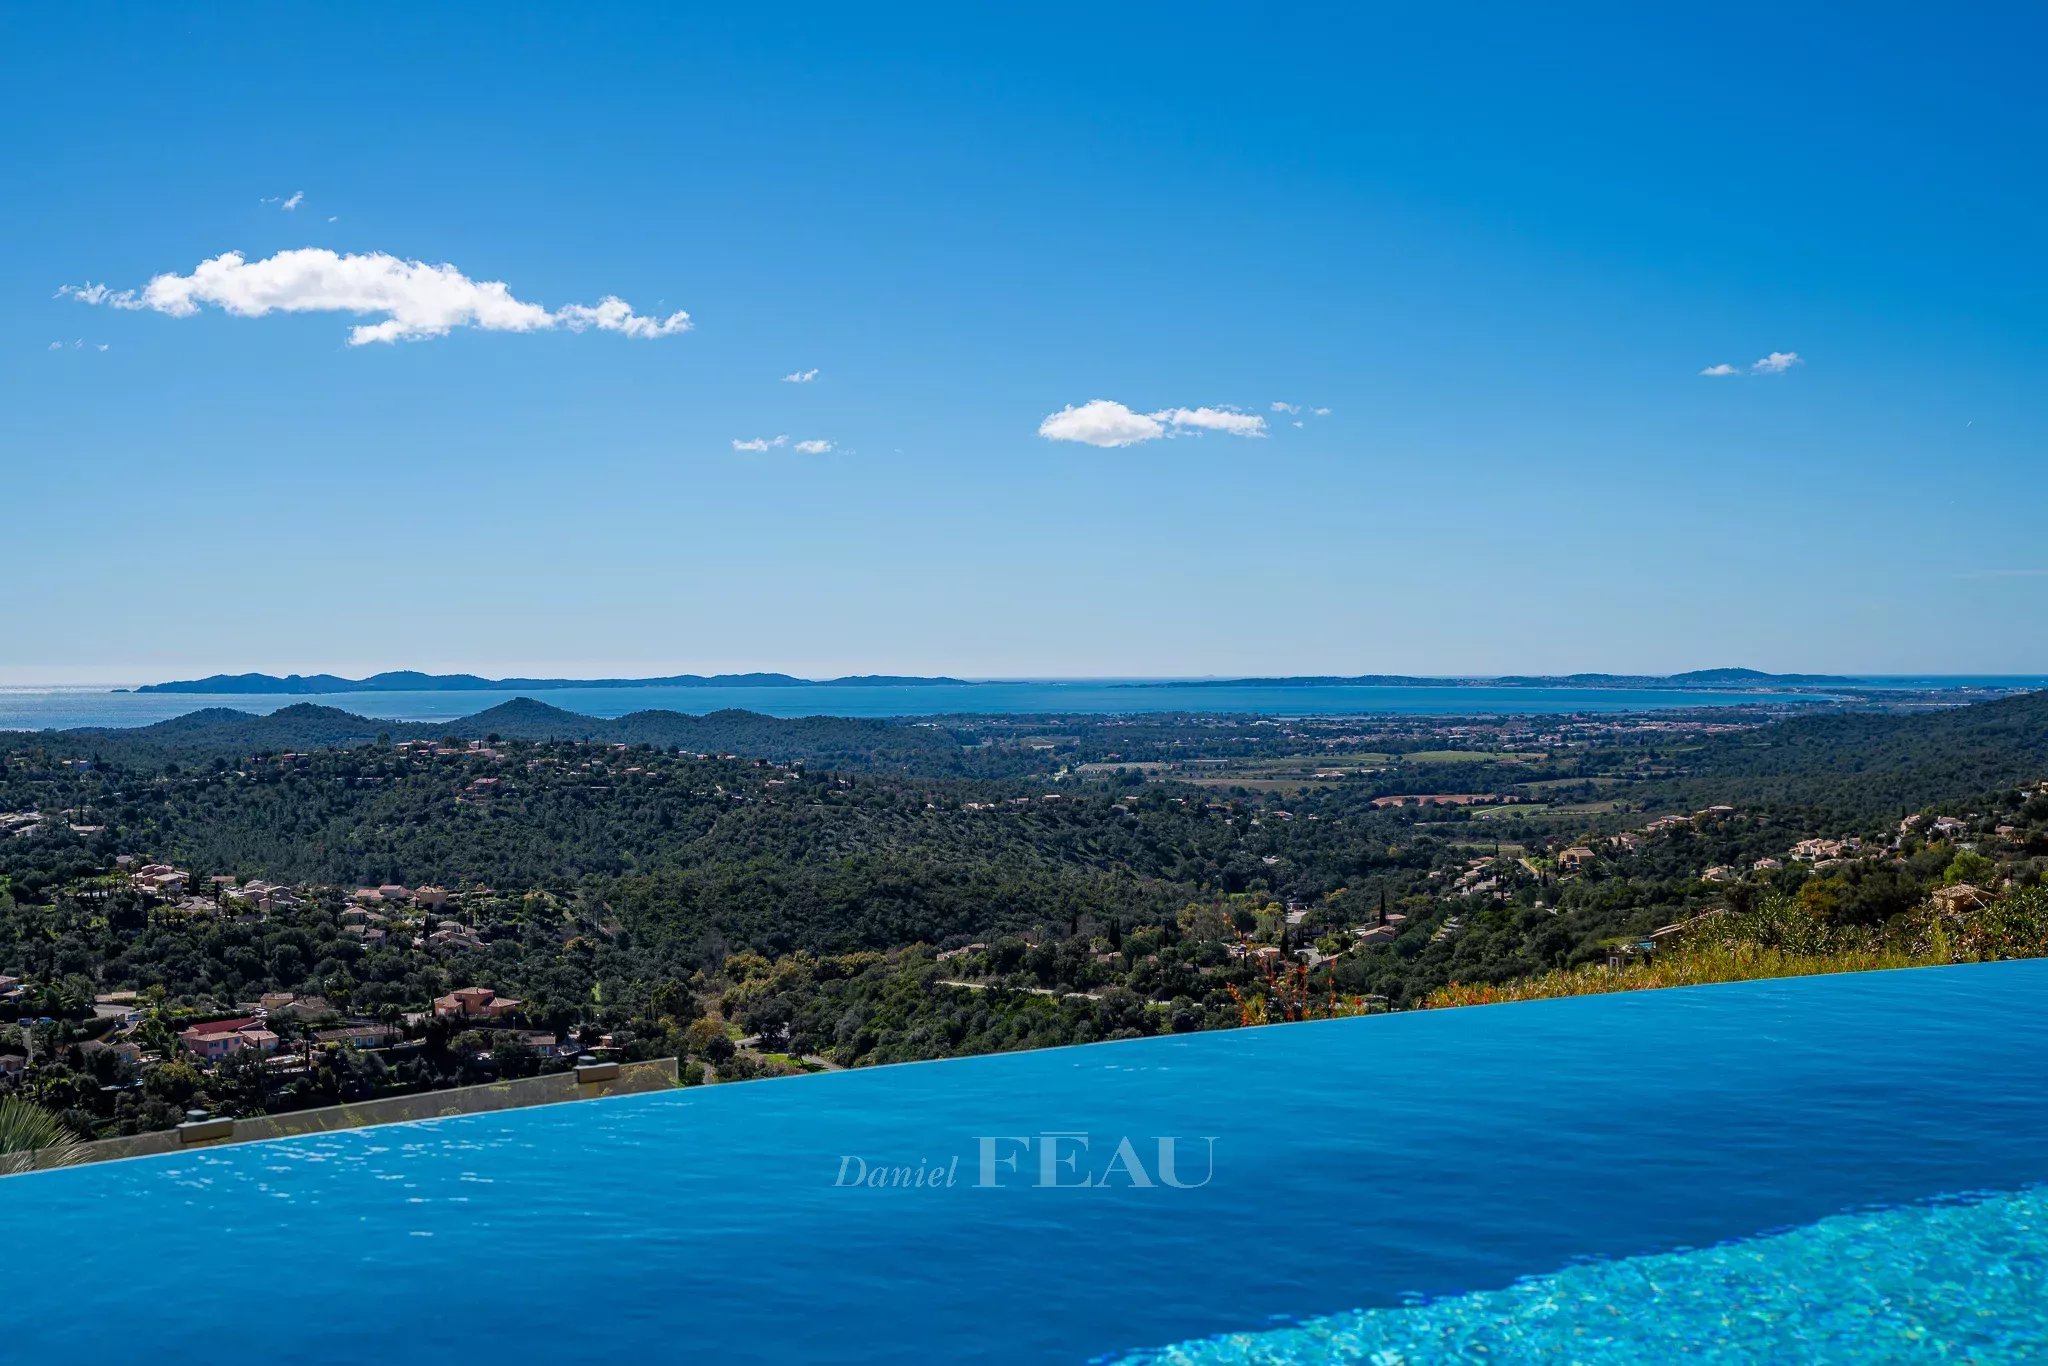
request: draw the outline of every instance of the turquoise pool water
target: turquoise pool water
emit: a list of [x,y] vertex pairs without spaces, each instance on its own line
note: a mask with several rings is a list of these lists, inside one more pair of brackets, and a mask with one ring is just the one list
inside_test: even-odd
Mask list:
[[[1645,1361],[1693,1349],[1710,1360],[2030,1360],[2048,1349],[2048,963],[2016,963],[1696,989],[1238,1031],[688,1091],[154,1158],[0,1181],[0,1234],[16,1255],[3,1351],[9,1360],[377,1362],[1088,1361]],[[852,1160],[956,1181],[870,1187]],[[1175,1138],[1170,1182],[1158,1139]]]

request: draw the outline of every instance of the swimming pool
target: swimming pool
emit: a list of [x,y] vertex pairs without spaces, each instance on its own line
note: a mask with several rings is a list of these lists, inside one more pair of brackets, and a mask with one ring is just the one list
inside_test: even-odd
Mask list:
[[115,1163],[0,1181],[0,1232],[13,1252],[8,1359],[358,1363],[981,1359],[1194,1361],[1659,1360],[1683,1343],[1721,1344],[1724,1359],[2025,1359],[2047,1350],[2048,962],[2030,962],[1746,984],[1233,1031],[598,1101]]

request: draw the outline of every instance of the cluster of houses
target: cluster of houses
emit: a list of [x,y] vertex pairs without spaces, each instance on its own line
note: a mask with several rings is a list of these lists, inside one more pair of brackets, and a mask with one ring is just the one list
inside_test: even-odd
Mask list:
[[38,810],[23,810],[10,812],[0,812],[0,836],[28,836],[48,823],[65,825],[73,834],[84,836],[99,834],[107,827],[81,819],[87,813],[77,810],[68,810],[51,817]]
[[423,886],[411,890],[400,884],[384,884],[374,888],[362,888],[354,892],[352,899],[359,903],[370,905],[409,904],[430,910],[439,909],[449,900],[449,894],[445,889],[433,886]]
[[[1710,866],[1701,873],[1701,881],[1716,884],[1738,881],[1748,873],[1770,874],[1792,863],[1805,863],[1816,871],[1830,869],[1859,857],[1900,853],[1909,837],[1917,836],[1975,847],[1963,841],[1974,835],[1982,839],[1987,818],[1976,813],[1963,817],[1917,813],[1901,818],[1890,841],[1875,845],[1858,836],[1812,837],[1795,842],[1783,857],[1767,856],[1754,859],[1746,868],[1728,864]],[[1633,854],[1644,846],[1646,838],[1735,814],[1735,808],[1719,804],[1687,815],[1668,815],[1648,823],[1640,832],[1626,831],[1607,837],[1610,849]],[[1991,895],[1965,883],[1956,887],[1937,889],[1931,897],[1941,910],[1967,910],[1986,903]],[[1555,859],[1559,875],[1582,871],[1598,856],[1592,847],[1577,845],[1559,851]],[[2006,822],[1988,831],[1992,838],[2014,843],[2021,839],[2020,829]],[[2026,789],[2031,795],[2048,795],[2048,780]]]
[[[451,903],[451,894],[444,888],[428,885],[410,889],[398,883],[354,890],[341,913],[344,931],[370,946],[389,943],[394,930],[407,933],[411,946],[441,952],[458,950],[482,952],[490,941],[460,920],[434,917]],[[190,872],[165,863],[137,864],[130,855],[117,860],[131,887],[175,911],[196,915],[230,914],[242,919],[303,908],[318,896],[317,890],[256,879],[241,883],[231,876],[212,876],[201,891],[194,891]]]
[[1467,860],[1453,880],[1451,889],[1455,895],[1484,895],[1501,889],[1503,885],[1502,875],[1496,868],[1497,859],[1489,857],[1478,857]]
[[187,889],[192,874],[173,865],[149,862],[129,874],[130,885],[137,891],[161,899],[171,899],[181,896]]
[[192,873],[167,863],[145,863],[137,866],[133,856],[119,856],[116,864],[126,872],[128,885],[134,890],[186,913],[201,914],[230,910],[240,913],[294,909],[306,904],[299,889],[255,878],[244,884],[229,875],[216,875],[207,879],[203,890],[194,887]]
[[[1687,814],[1670,814],[1651,821],[1640,831],[1624,831],[1607,837],[1605,842],[1609,850],[1627,854],[1638,852],[1650,838],[1683,829],[1697,828],[1709,822],[1725,819],[1736,815],[1736,807],[1718,803]],[[1600,852],[1588,845],[1578,844],[1559,850],[1554,857],[1555,869],[1560,877],[1585,872],[1600,856]]]
[[[197,1021],[178,1033],[179,1046],[195,1061],[209,1066],[243,1053],[294,1062],[282,1054],[283,1040],[273,1025],[288,1017],[307,1027],[301,1032],[308,1049],[331,1046],[361,1049],[390,1048],[405,1042],[405,1031],[398,1025],[371,1019],[347,1017],[322,997],[270,992],[234,1017]],[[499,996],[493,988],[470,985],[433,1000],[430,1017],[463,1024],[515,1023],[524,1005],[519,999]],[[515,1028],[509,1031],[543,1054],[567,1056],[581,1046],[561,1044],[552,1032]],[[140,1022],[141,1012],[130,1010],[129,1027]],[[123,1009],[118,1002],[104,1008]],[[415,1019],[429,1018],[424,1011]]]

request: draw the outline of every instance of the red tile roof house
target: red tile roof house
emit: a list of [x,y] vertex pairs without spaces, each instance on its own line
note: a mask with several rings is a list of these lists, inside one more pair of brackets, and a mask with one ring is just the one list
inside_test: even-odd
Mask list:
[[190,1026],[179,1034],[181,1045],[203,1061],[216,1062],[246,1048],[254,1048],[263,1054],[275,1053],[279,1044],[279,1036],[263,1027],[263,1021],[256,1016],[203,1022]]
[[434,1014],[439,1017],[488,1018],[514,1013],[524,1004],[517,999],[497,997],[493,988],[471,987],[457,990],[433,1001]]

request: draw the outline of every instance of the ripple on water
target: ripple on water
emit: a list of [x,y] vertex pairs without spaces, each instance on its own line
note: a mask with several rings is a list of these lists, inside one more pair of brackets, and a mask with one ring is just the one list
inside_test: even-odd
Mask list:
[[1366,1363],[1393,1366],[1424,1362],[1564,1361],[1606,1364],[1678,1359],[1736,1362],[1830,1358],[2018,1362],[2048,1358],[2048,1187],[2015,1193],[1832,1217],[1801,1228],[1701,1249],[1577,1265],[1507,1286],[1418,1304],[1334,1314],[1280,1329],[1224,1335],[1134,1354],[1124,1360],[1154,1366],[1293,1366],[1299,1363]]

